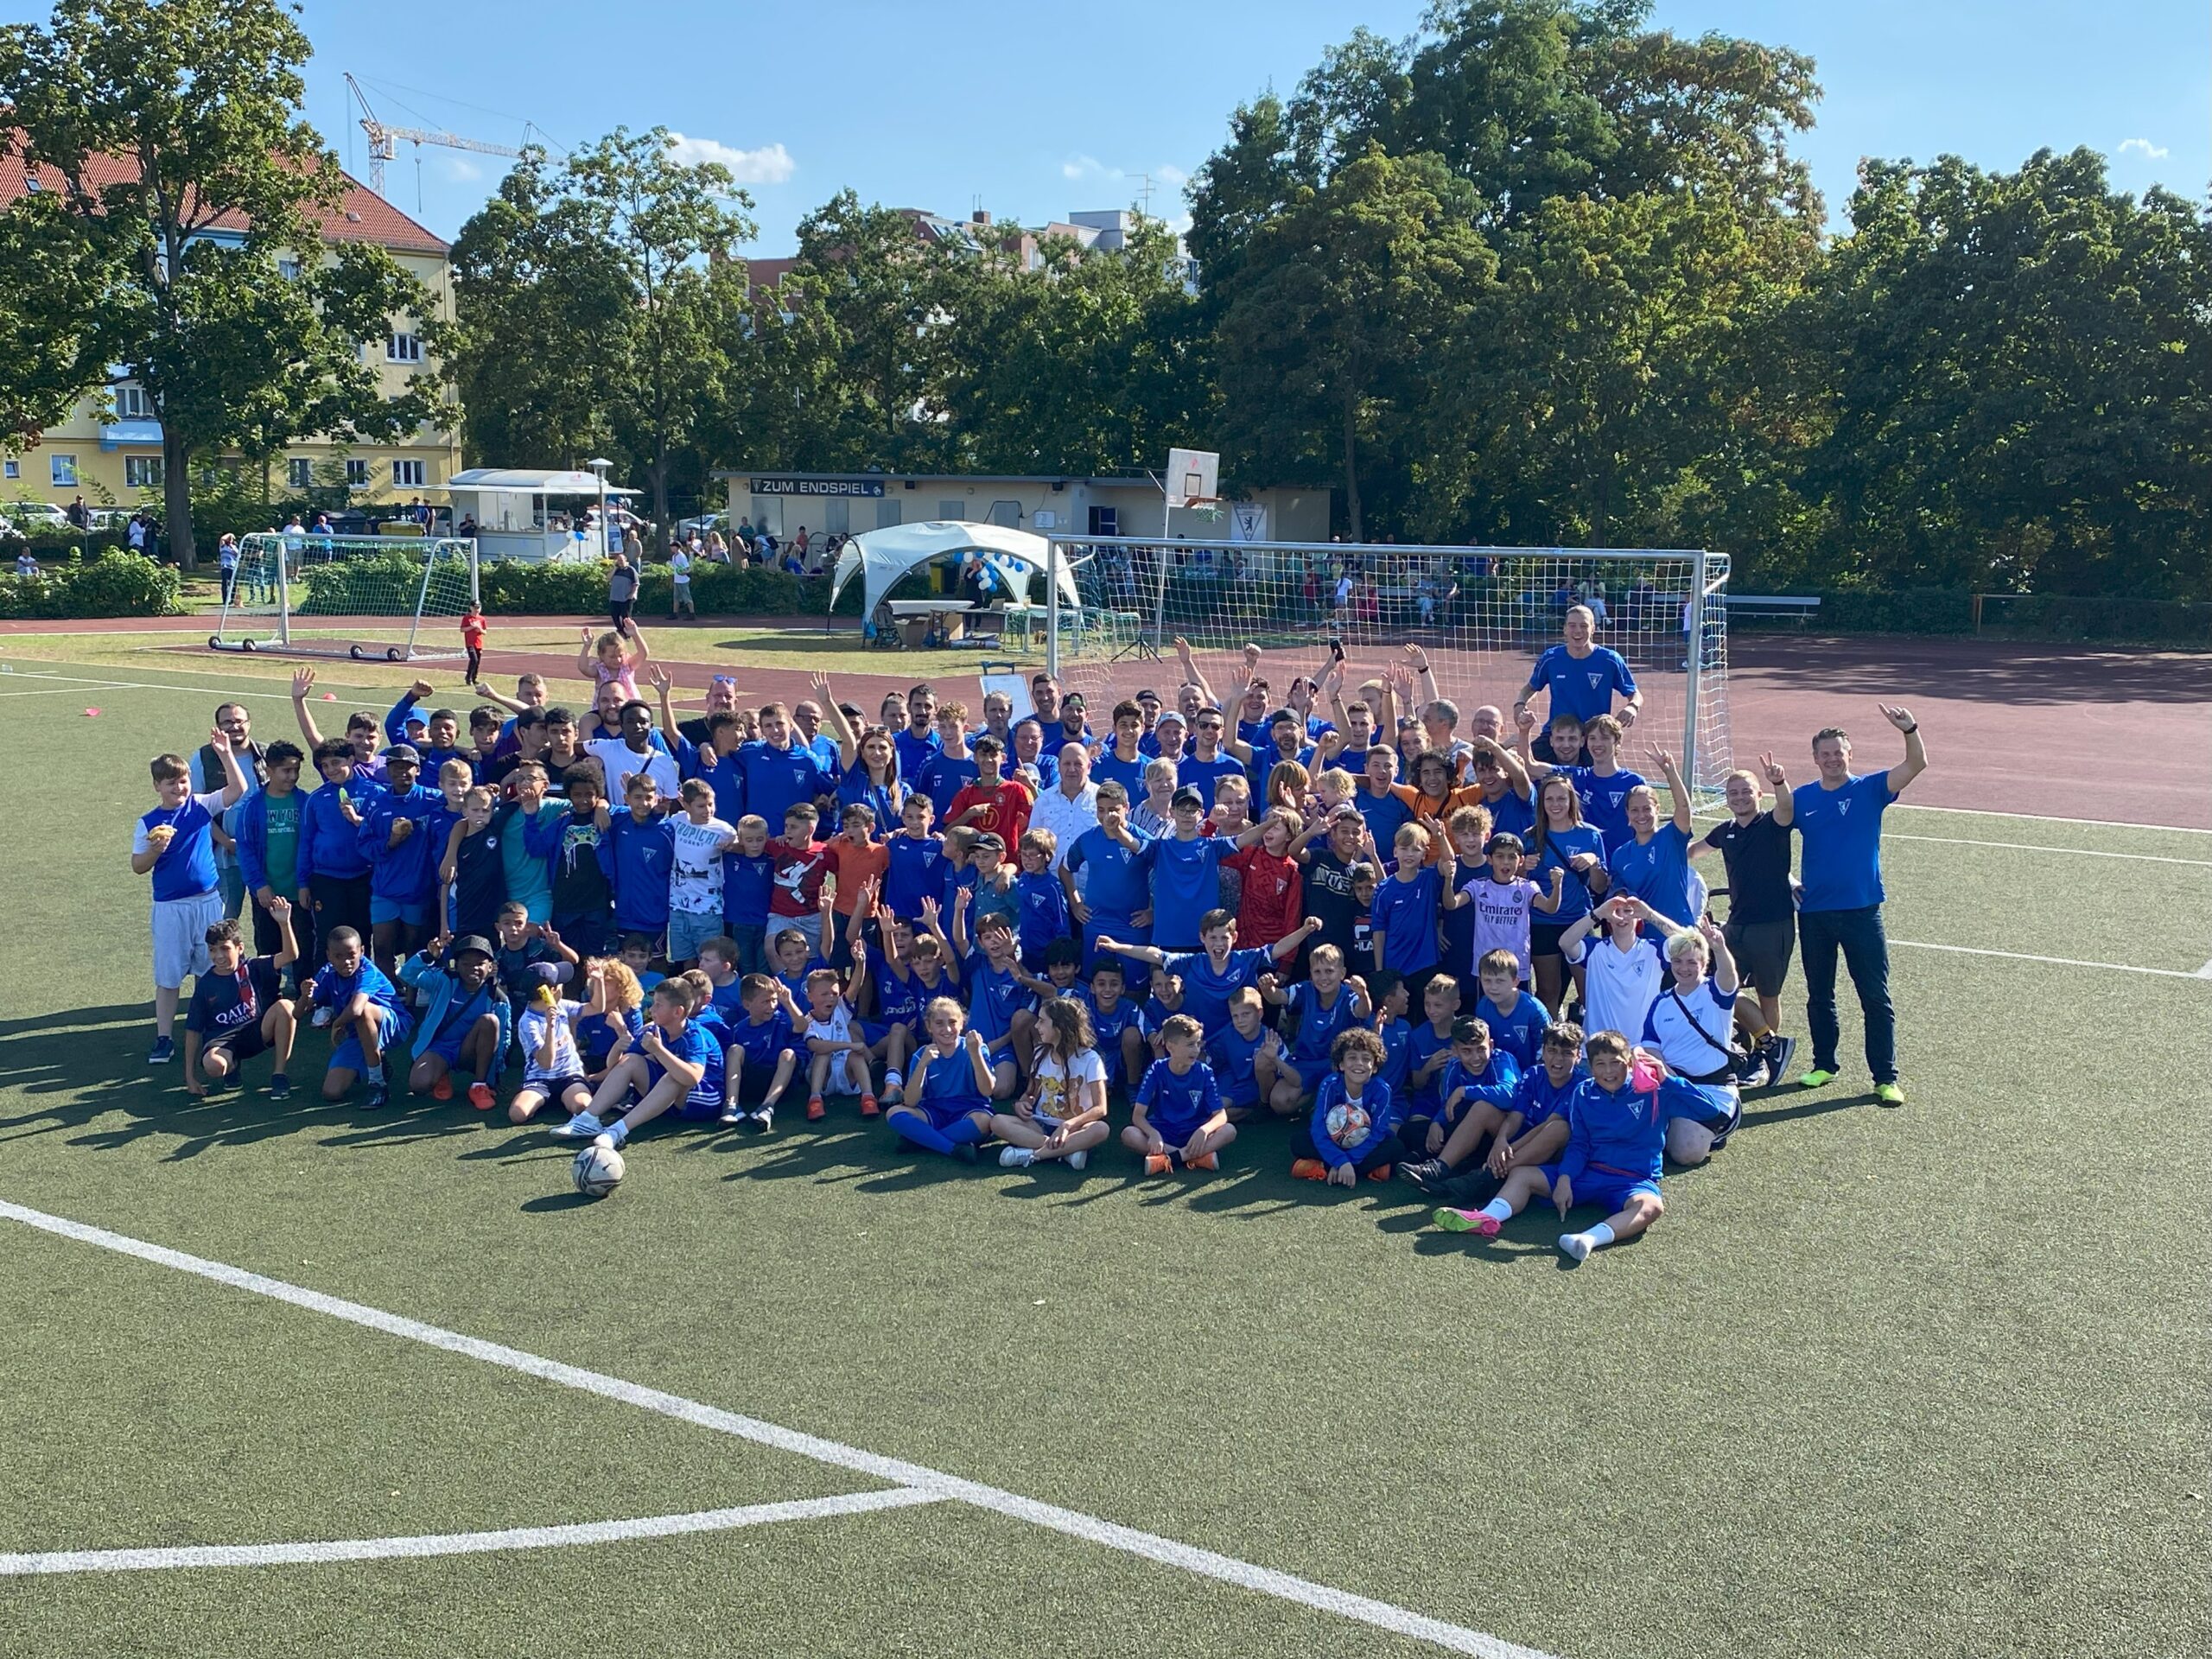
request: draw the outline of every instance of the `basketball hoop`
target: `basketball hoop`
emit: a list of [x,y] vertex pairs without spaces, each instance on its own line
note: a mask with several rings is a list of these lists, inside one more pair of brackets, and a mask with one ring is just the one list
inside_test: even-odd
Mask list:
[[1218,508],[1218,453],[1171,448],[1167,467],[1162,477],[1162,487],[1167,509],[1198,509]]

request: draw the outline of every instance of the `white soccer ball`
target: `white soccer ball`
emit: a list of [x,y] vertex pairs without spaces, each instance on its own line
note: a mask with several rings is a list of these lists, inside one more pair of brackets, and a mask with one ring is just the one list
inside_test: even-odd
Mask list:
[[598,1198],[611,1193],[623,1179],[626,1172],[624,1159],[619,1150],[594,1144],[580,1148],[572,1163],[572,1178],[576,1191],[588,1198]]
[[1371,1116],[1362,1106],[1341,1103],[1331,1108],[1325,1120],[1325,1126],[1332,1141],[1338,1146],[1348,1149],[1359,1144],[1367,1137],[1371,1127]]

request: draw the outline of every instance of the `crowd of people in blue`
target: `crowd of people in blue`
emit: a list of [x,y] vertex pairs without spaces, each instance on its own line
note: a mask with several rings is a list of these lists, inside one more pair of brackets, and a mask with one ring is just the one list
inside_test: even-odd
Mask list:
[[[1558,1242],[1576,1260],[1657,1218],[1663,1168],[1708,1160],[1741,1122],[1743,1091],[1790,1081],[1782,992],[1802,947],[1812,1064],[1794,1082],[1821,1088],[1839,1071],[1838,957],[1859,995],[1876,1096],[1900,1106],[1878,861],[1882,814],[1927,764],[1911,713],[1882,706],[1905,752],[1886,770],[1859,774],[1842,728],[1814,735],[1814,777],[1795,785],[1772,754],[1727,776],[1727,817],[1700,837],[1674,755],[1644,749],[1660,788],[1628,765],[1644,694],[1579,604],[1510,702],[1460,714],[1414,645],[1357,680],[1342,650],[1277,683],[1255,645],[1217,690],[1181,642],[1173,702],[1145,690],[1100,713],[1041,673],[1021,713],[1001,694],[970,710],[927,683],[884,696],[873,721],[814,676],[812,699],[741,709],[727,676],[686,720],[633,620],[584,640],[591,707],[563,707],[535,674],[464,711],[419,681],[389,709],[320,729],[311,669],[292,684],[300,741],[258,741],[243,705],[223,703],[206,745],[151,762],[157,804],[137,823],[131,867],[151,880],[156,1066],[174,1063],[181,1007],[184,1084],[200,1096],[266,1052],[271,1096],[286,1097],[303,1027],[324,1030],[323,1099],[463,1098],[571,1141],[619,1149],[657,1118],[768,1135],[784,1116],[855,1112],[916,1153],[1077,1170],[1112,1141],[1148,1176],[1215,1169],[1245,1125],[1287,1121],[1295,1175],[1339,1186],[1397,1177],[1438,1198],[1437,1225],[1489,1236],[1531,1201],[1603,1213]],[[1705,869],[1725,873],[1726,921],[1713,919]]]

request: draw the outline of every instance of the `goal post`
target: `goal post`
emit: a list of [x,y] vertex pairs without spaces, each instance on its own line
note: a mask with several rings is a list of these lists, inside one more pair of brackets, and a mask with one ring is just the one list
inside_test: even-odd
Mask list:
[[[1643,699],[1621,762],[1648,773],[1647,747],[1670,748],[1701,802],[1717,797],[1732,765],[1727,703],[1727,555],[1704,550],[1609,550],[1243,542],[1198,533],[1172,538],[1053,537],[1048,555],[1056,613],[1047,630],[1047,665],[1068,688],[1084,692],[1096,728],[1118,700],[1151,688],[1173,707],[1180,678],[1175,640],[1186,640],[1199,671],[1224,700],[1250,645],[1259,647],[1270,709],[1284,707],[1293,679],[1320,677],[1342,644],[1347,700],[1415,645],[1426,654],[1440,696],[1457,704],[1462,736],[1485,704],[1510,712],[1541,652],[1558,642],[1568,606],[1586,603],[1599,618],[1593,639],[1626,659]],[[1076,603],[1059,600],[1057,572],[1071,576]]]
[[269,532],[242,537],[237,569],[209,644],[211,650],[279,651],[291,655],[381,658],[398,662],[443,660],[463,656],[456,630],[441,624],[459,615],[480,597],[478,549],[471,538],[360,537]]

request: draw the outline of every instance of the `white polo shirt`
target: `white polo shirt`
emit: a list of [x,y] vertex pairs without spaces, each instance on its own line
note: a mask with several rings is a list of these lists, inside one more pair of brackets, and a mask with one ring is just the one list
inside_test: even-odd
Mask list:
[[1606,938],[1582,941],[1565,947],[1567,961],[1585,963],[1586,1035],[1608,1030],[1617,1032],[1633,1042],[1641,1039],[1651,1007],[1669,977],[1660,944],[1649,938],[1640,937],[1624,951]]

